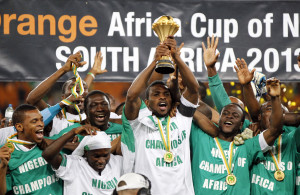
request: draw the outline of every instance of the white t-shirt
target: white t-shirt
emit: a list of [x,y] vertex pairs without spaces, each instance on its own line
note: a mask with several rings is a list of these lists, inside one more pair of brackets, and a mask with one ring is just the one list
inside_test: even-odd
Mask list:
[[101,176],[89,165],[85,158],[75,155],[66,155],[63,157],[63,161],[60,167],[56,170],[55,170],[57,177],[61,178],[64,182],[64,194],[70,195],[95,194],[107,195],[111,195],[116,186],[119,179],[122,173],[122,156],[115,155],[111,154],[109,162],[106,166],[104,170],[102,171]]
[[15,126],[8,126],[10,127],[0,128],[0,146],[1,146],[5,144],[7,140],[7,138],[17,132],[16,131],[14,127]]
[[[77,120],[75,121],[80,121],[80,119],[79,115],[76,115],[66,112],[66,118],[59,119],[61,118],[55,117],[53,118],[53,122],[52,129],[49,135],[49,137],[51,137],[57,134],[62,130],[74,124],[75,123],[71,121]],[[86,114],[84,113],[81,114],[82,120],[85,120],[86,118]]]
[[[167,151],[164,148],[160,132],[156,127],[153,121],[149,116],[152,116],[152,112],[146,107],[140,110],[138,118],[134,120],[129,121],[130,125],[133,130],[135,141],[135,149],[134,172],[143,174],[149,178],[152,184],[152,187],[151,191],[153,195],[171,194],[186,195],[194,194],[192,179],[190,156],[190,145],[189,138],[191,129],[192,117],[183,116],[177,109],[176,117],[171,118],[170,123],[171,152],[174,154],[174,158],[173,162],[169,163],[164,162],[164,155]],[[197,108],[197,106],[189,102],[181,96],[181,101],[184,106]],[[154,121],[157,121],[157,117],[153,116]],[[124,159],[127,155],[123,153]]]

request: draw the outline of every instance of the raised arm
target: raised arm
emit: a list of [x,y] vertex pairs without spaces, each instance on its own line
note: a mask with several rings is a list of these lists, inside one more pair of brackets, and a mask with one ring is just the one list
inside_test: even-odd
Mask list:
[[95,78],[96,75],[105,73],[106,72],[108,71],[105,69],[103,71],[101,67],[103,59],[101,51],[98,51],[95,56],[94,61],[93,67],[91,68],[89,72],[86,76],[84,80],[86,83],[88,87],[90,87],[92,83]]
[[296,126],[296,127],[300,125],[300,113],[285,113],[284,121],[284,125],[289,126]]
[[266,141],[269,146],[272,146],[277,138],[282,132],[283,120],[283,112],[281,107],[280,96],[280,85],[279,80],[273,77],[267,80],[267,89],[268,93],[271,97],[272,113],[271,112],[270,123],[270,127],[265,131],[264,131],[263,135]]
[[[125,103],[125,115],[128,120],[133,120],[137,118],[138,116],[139,109],[141,104],[141,101],[139,97],[143,91],[147,88],[147,84],[154,70],[156,65],[156,61],[160,59],[161,55],[155,55],[155,58],[152,63],[141,72],[136,78],[133,82],[128,90]],[[168,47],[166,45],[161,44],[155,49],[160,51],[156,53],[167,55],[168,55],[169,51]]]
[[257,122],[258,120],[258,116],[260,112],[260,105],[256,99],[252,89],[251,82],[252,79],[255,71],[255,69],[254,69],[250,72],[248,69],[248,68],[247,64],[243,58],[241,59],[237,58],[236,63],[235,70],[236,70],[239,81],[243,88],[243,95],[244,101],[248,109],[250,114],[253,121],[253,122]]
[[194,122],[196,123],[198,127],[204,131],[204,132],[213,137],[217,137],[219,132],[219,130],[216,125],[214,125],[212,121],[209,119],[203,114],[200,111],[196,110],[193,117]]
[[87,63],[85,62],[80,62],[81,58],[81,56],[80,52],[77,52],[76,54],[70,55],[67,61],[64,66],[63,66],[50,76],[39,84],[36,88],[31,91],[25,101],[29,104],[37,106],[39,110],[42,110],[47,107],[47,104],[42,99],[56,82],[61,77],[66,73],[70,71],[72,71],[72,63],[73,63],[78,67],[80,67]]
[[212,38],[208,37],[207,38],[207,47],[205,47],[205,45],[202,41],[203,55],[204,62],[207,68],[208,79],[209,83],[209,87],[211,91],[212,97],[218,111],[220,113],[223,107],[231,103],[231,102],[225,89],[222,82],[217,73],[215,65],[218,59],[220,53],[216,54],[216,51],[218,43],[218,37],[215,39],[213,35]]
[[0,149],[0,195],[5,195],[6,191],[6,176],[8,167],[8,163],[10,159],[11,155],[10,149],[6,146],[5,145],[1,148]]
[[180,50],[183,45],[183,44],[178,48],[177,49],[175,39],[174,40],[173,36],[169,36],[168,39],[175,42],[175,44],[172,45],[171,49],[171,53],[176,65],[177,65],[183,81],[187,88],[186,89],[183,93],[184,98],[191,102],[191,103],[196,104],[198,103],[199,90],[199,86],[197,81],[194,75],[190,69],[183,61],[180,56]]
[[95,134],[96,128],[90,125],[85,125],[73,129],[56,140],[47,147],[45,149],[42,154],[43,157],[53,168],[58,169],[62,161],[62,156],[60,155],[60,151],[69,140],[72,139],[78,134],[85,136],[86,135],[90,135]]

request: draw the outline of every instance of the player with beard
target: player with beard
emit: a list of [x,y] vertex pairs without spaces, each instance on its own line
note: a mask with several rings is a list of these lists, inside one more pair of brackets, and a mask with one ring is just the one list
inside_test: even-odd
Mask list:
[[[103,131],[110,136],[112,143],[112,147],[111,151],[117,154],[121,154],[120,147],[120,138],[116,139],[121,134],[123,129],[122,125],[113,122],[109,122],[110,114],[110,102],[107,94],[99,90],[94,90],[87,94],[84,103],[84,110],[87,118],[80,123],[76,123],[68,127],[63,130],[58,134],[51,137],[51,139],[58,139],[59,137],[75,128],[79,127],[83,125],[89,124],[97,128],[101,131]],[[84,137],[78,135],[80,142]]]
[[[244,145],[236,146],[233,143],[234,136],[240,133],[245,117],[244,110],[237,104],[231,103],[222,108],[219,124],[219,133],[217,137],[213,138],[206,134],[199,128],[193,128],[191,134],[191,148],[193,156],[192,161],[193,182],[194,184],[195,194],[238,194],[242,191],[250,195],[250,168],[255,161],[263,158],[263,152],[269,149],[279,135],[282,125],[282,112],[279,98],[280,92],[280,87],[278,79],[270,79],[267,83],[268,91],[272,98],[273,111],[271,116],[272,120],[270,127],[261,135],[246,141]],[[219,55],[215,53],[218,42],[218,38],[215,40],[213,36],[211,40],[208,36],[207,43],[207,49],[203,43],[204,60],[207,67],[208,75],[211,77],[216,75],[215,64]]]
[[[39,148],[45,143],[43,139],[43,131],[44,125],[43,118],[39,110],[33,106],[24,104],[17,107],[13,114],[12,121],[13,119],[13,124],[17,131],[17,133],[10,137],[7,144],[0,149],[0,177],[0,193],[1,195],[11,191],[15,194],[62,194],[62,181],[56,177],[54,172],[41,155],[43,151]],[[2,156],[3,152],[7,156]]]
[[[188,66],[184,63],[180,57],[178,48],[176,48],[176,42],[173,37],[169,37],[169,42],[161,45],[155,49],[163,52],[156,52],[166,55],[171,54],[181,74],[183,80],[186,84],[187,88],[180,100],[180,104],[177,108],[176,116],[171,118],[169,115],[174,101],[168,88],[162,81],[155,81],[147,87],[148,80],[149,80],[161,55],[156,55],[152,63],[141,72],[133,82],[128,91],[122,120],[124,131],[122,134],[122,151],[124,159],[123,169],[126,166],[125,172],[133,172],[140,173],[148,177],[152,182],[152,194],[193,194],[190,160],[189,139],[191,125],[193,115],[197,106],[198,98],[198,91],[199,87],[197,81]],[[146,87],[147,88],[145,104],[139,97]]]

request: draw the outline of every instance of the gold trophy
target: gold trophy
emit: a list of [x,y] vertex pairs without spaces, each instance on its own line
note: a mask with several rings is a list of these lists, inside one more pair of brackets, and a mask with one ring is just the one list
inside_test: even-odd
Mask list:
[[[173,35],[178,31],[179,27],[179,26],[173,19],[173,17],[165,15],[164,15],[159,18],[158,18],[156,22],[152,24],[152,28],[158,36],[161,42],[165,42],[164,41],[168,36]],[[174,69],[174,64],[172,60],[171,56],[162,56],[160,60],[156,62],[156,66],[155,71],[161,74],[168,74],[174,72],[175,68]]]

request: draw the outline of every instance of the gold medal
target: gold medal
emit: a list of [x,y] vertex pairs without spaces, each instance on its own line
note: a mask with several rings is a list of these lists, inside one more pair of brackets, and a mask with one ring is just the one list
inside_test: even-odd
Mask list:
[[234,176],[232,172],[231,174],[227,175],[226,179],[226,183],[229,185],[235,185],[237,180],[235,174]]
[[5,144],[9,149],[10,147],[10,152],[12,153],[13,152],[15,148],[13,144],[14,143],[8,142]]
[[277,181],[283,181],[285,176],[284,172],[279,169],[275,171],[274,176]]
[[173,161],[174,157],[173,153],[171,152],[166,152],[164,155],[164,161],[168,163],[171,163]]

